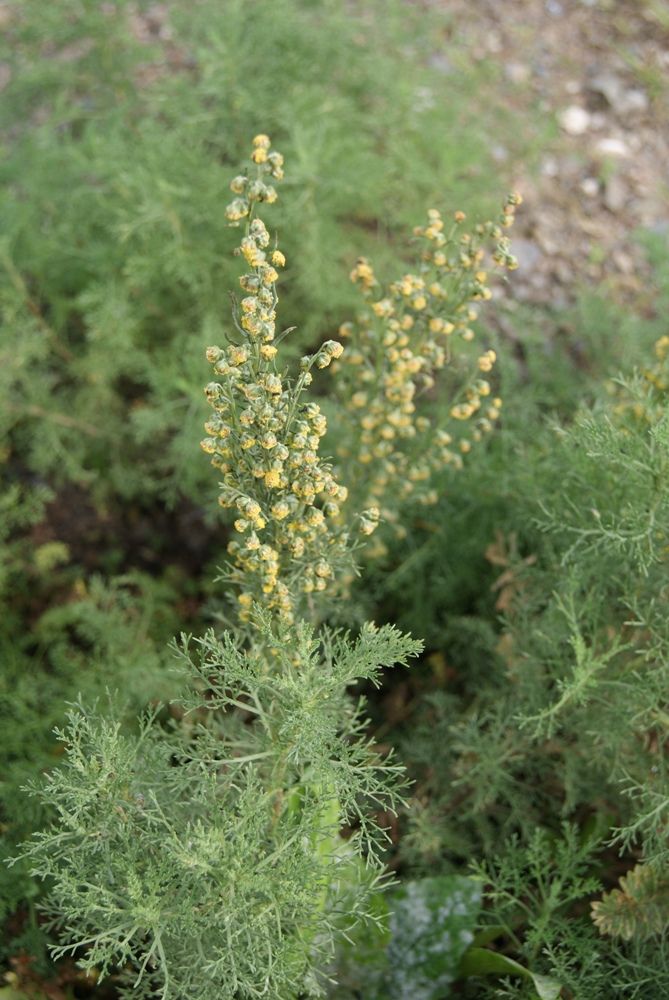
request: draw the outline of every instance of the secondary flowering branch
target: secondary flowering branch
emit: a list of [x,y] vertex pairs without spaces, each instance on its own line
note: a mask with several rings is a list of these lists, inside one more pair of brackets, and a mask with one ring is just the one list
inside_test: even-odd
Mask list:
[[[341,362],[334,369],[337,398],[350,415],[341,436],[338,452],[342,467],[355,464],[371,469],[354,499],[380,505],[384,520],[397,521],[399,502],[410,497],[431,503],[437,499],[429,484],[432,474],[445,466],[462,467],[462,457],[491,430],[502,405],[485,376],[492,371],[497,355],[490,349],[466,361],[456,347],[457,342],[471,343],[475,336],[472,324],[477,317],[477,303],[491,298],[486,262],[512,271],[517,265],[503,231],[513,223],[515,208],[522,202],[518,194],[508,196],[499,220],[476,226],[473,232],[463,232],[464,213],[457,211],[448,230],[438,210],[430,209],[427,224],[413,229],[421,250],[417,273],[407,273],[382,290],[367,258],[358,258],[350,279],[359,286],[368,304],[355,323],[344,323],[339,333],[350,344]],[[433,388],[437,371],[449,367],[456,377],[449,408],[450,428],[436,427],[427,416],[417,414],[417,397]]]

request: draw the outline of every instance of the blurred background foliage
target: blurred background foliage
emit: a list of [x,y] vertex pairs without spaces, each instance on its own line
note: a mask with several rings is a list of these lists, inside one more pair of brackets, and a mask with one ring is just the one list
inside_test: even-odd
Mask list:
[[267,127],[292,166],[275,222],[290,263],[283,286],[283,321],[298,326],[302,347],[332,330],[349,314],[355,298],[347,278],[351,262],[363,252],[389,264],[427,204],[444,203],[488,210],[500,200],[484,135],[492,109],[472,122],[463,96],[472,85],[466,64],[445,76],[428,65],[441,46],[432,20],[404,5],[371,3],[350,12],[341,3],[261,2],[198,3],[170,10],[173,38],[160,47],[131,27],[138,9],[126,3],[104,5],[94,1],[50,8],[28,2],[10,30],[12,76],[4,102],[2,297],[6,326],[3,351],[4,424],[12,436],[12,454],[54,480],[87,485],[101,501],[159,497],[173,504],[184,496],[199,502],[207,489],[207,471],[192,459],[192,443],[199,432],[202,348],[221,339],[228,321],[229,291],[236,283],[233,240],[225,221],[228,176],[250,135]]

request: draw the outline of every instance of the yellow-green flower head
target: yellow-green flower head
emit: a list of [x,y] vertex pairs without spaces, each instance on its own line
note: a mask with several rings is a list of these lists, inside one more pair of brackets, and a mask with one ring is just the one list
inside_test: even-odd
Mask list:
[[350,274],[350,278],[353,283],[359,283],[363,289],[367,291],[372,289],[376,285],[376,281],[373,270],[367,259],[363,257],[359,257],[354,268]]
[[244,175],[238,175],[231,181],[230,186],[231,191],[236,194],[243,194],[246,189],[248,182],[248,178]]
[[231,223],[237,223],[249,214],[249,203],[247,199],[243,198],[235,198],[226,208],[226,216]]

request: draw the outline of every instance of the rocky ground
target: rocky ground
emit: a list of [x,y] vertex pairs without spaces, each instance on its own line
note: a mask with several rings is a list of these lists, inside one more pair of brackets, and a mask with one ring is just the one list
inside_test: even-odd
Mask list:
[[431,0],[430,6],[448,10],[454,36],[477,61],[494,63],[505,85],[503,97],[521,131],[540,121],[547,127],[537,139],[538,163],[509,162],[510,153],[496,135],[491,153],[511,171],[526,200],[514,231],[514,248],[521,265],[514,279],[514,295],[531,302],[558,306],[571,299],[576,288],[604,281],[625,301],[643,294],[646,271],[643,250],[633,236],[642,229],[669,234],[669,2],[659,0],[478,0],[473,17],[471,3],[455,0]]

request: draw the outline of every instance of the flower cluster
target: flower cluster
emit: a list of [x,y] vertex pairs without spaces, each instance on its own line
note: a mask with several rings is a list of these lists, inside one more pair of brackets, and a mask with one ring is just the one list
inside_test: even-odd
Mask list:
[[647,425],[655,424],[667,410],[669,399],[669,335],[663,335],[654,343],[655,363],[640,370],[641,383],[633,389],[631,385],[611,380],[607,386],[609,392],[616,400],[614,412],[619,417],[628,417]]
[[660,413],[666,411],[667,395],[669,391],[669,335],[663,335],[654,343],[654,349],[656,361],[653,367],[642,369],[642,375],[649,388],[649,395],[655,404],[655,412],[636,413],[637,416],[642,416],[647,420],[652,421],[658,419]]
[[226,216],[231,225],[239,225],[241,221],[250,217],[256,204],[263,202],[272,203],[277,200],[277,193],[274,187],[266,182],[268,178],[279,180],[283,179],[283,156],[278,152],[271,150],[271,142],[268,136],[260,134],[253,141],[252,162],[260,168],[253,179],[246,174],[241,174],[235,177],[230,185],[232,192],[238,196],[226,207]]
[[[429,210],[427,224],[413,230],[421,248],[417,273],[408,273],[382,290],[367,259],[359,257],[349,277],[359,286],[368,304],[355,323],[344,323],[339,333],[350,345],[336,370],[336,393],[351,416],[337,452],[343,466],[358,464],[371,469],[358,499],[381,506],[384,520],[397,520],[397,510],[390,501],[412,498],[434,503],[437,494],[428,486],[433,472],[447,465],[460,469],[463,455],[492,428],[502,405],[487,378],[497,360],[494,350],[483,351],[462,373],[462,357],[457,357],[456,343],[468,344],[476,337],[471,323],[477,318],[477,303],[492,298],[485,263],[510,270],[517,266],[504,232],[513,222],[520,195],[509,195],[498,220],[476,226],[473,232],[463,231],[464,213],[456,212],[448,228],[438,210]],[[417,414],[417,397],[434,388],[436,372],[448,366],[457,375],[457,390],[451,396],[449,431],[434,428],[429,417]]]
[[[233,311],[234,332],[227,347],[208,347],[207,356],[216,378],[204,389],[214,414],[204,426],[208,436],[200,444],[222,476],[219,504],[237,514],[234,524],[236,536],[229,544],[228,579],[237,587],[240,619],[247,620],[254,601],[277,611],[285,621],[293,621],[299,604],[313,592],[325,590],[343,565],[350,567],[351,540],[339,512],[349,493],[319,454],[320,442],[326,431],[326,419],[317,403],[302,398],[312,379],[311,368],[324,368],[342,355],[343,347],[338,341],[326,341],[315,354],[302,357],[298,378],[291,379],[277,367],[276,322],[278,268],[285,267],[285,257],[277,248],[270,249],[270,236],[263,221],[254,215],[257,203],[276,200],[276,192],[265,180],[283,177],[283,157],[272,150],[269,138],[261,134],[253,140],[254,179],[240,175],[230,185],[236,196],[226,213],[234,226],[245,220],[246,230],[237,250],[249,268],[239,279],[244,296]],[[356,518],[361,535],[372,533],[379,520],[379,512],[373,507]]]

